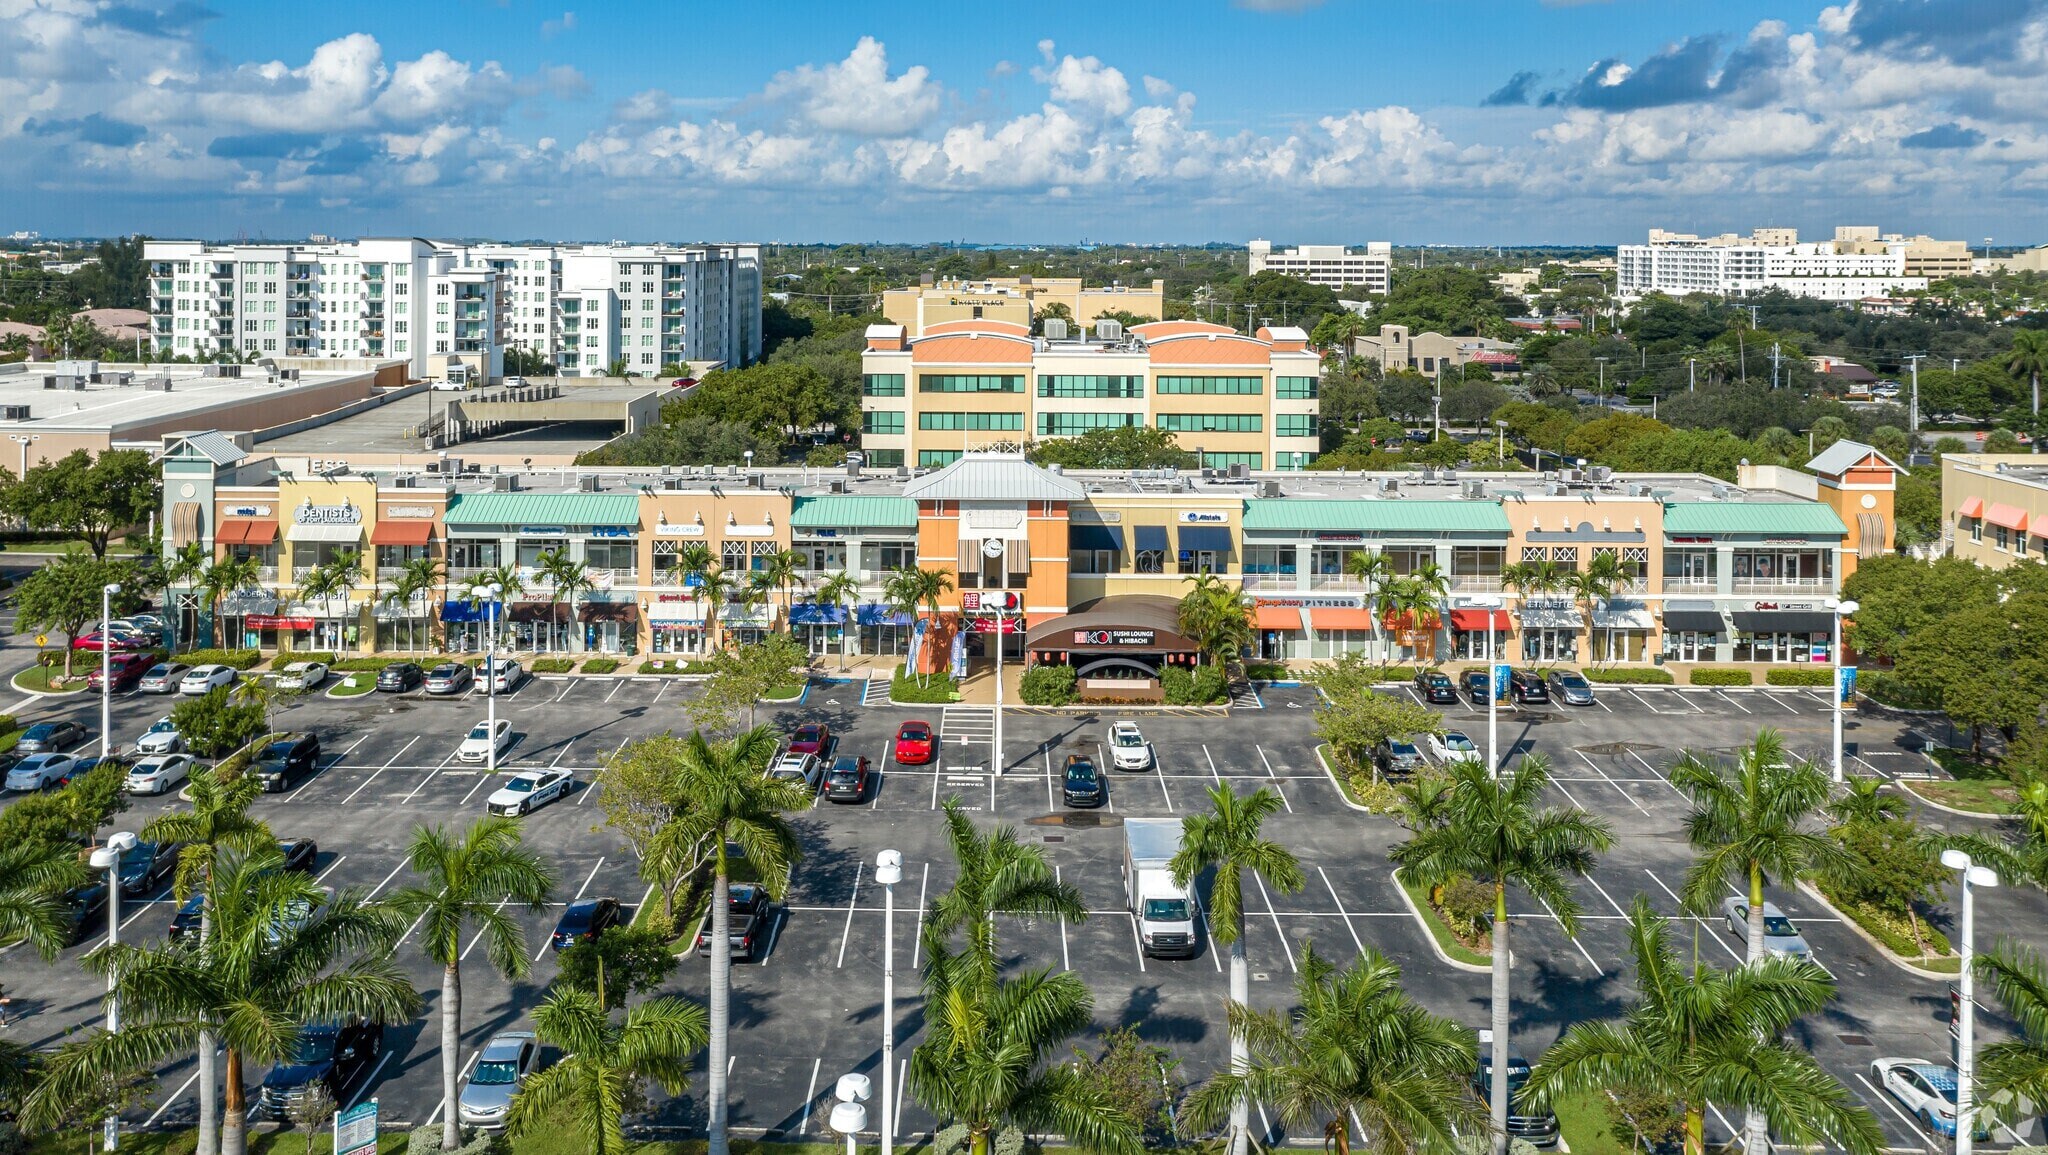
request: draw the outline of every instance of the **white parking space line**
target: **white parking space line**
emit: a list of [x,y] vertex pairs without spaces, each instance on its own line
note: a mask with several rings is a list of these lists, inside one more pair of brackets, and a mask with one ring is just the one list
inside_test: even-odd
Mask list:
[[1147,972],[1147,968],[1143,951],[1141,934],[1136,916],[1133,912],[1126,911],[1124,913],[1129,921],[1133,936],[1134,947],[1141,973]]
[[1593,702],[1609,713],[1613,713],[1612,709],[1602,700],[1602,695],[1598,693],[1593,693]]
[[1284,929],[1262,879],[1257,873],[1253,871],[1253,878],[1257,883],[1286,955],[1292,973],[1297,969],[1290,945],[1287,941]]
[[[423,1126],[429,1128],[436,1126],[446,1105],[445,1099],[437,1096],[434,1109]],[[458,1085],[466,1076],[480,1054],[480,1048],[473,1050],[469,1058],[463,1065],[458,1075]]]
[[1718,696],[1739,710],[1746,715],[1753,713],[1745,707],[1733,696],[1723,691],[1717,691]]
[[391,759],[376,771],[342,800],[342,804],[346,805],[354,799],[361,791],[369,786],[382,772],[398,762],[401,757],[420,739],[420,735],[414,735]]
[[1173,813],[1174,809],[1163,772],[1161,761],[1155,748],[1153,752],[1153,767],[1160,786],[1168,813]]
[[1278,778],[1270,760],[1267,756],[1261,745],[1255,743],[1254,748],[1258,753],[1265,768],[1269,778]]
[[1800,712],[1794,707],[1783,701],[1780,696],[1767,691],[1759,696],[1766,701],[1796,715]]
[[1617,914],[1627,917],[1627,913],[1599,884],[1596,878],[1589,874],[1586,879]]
[[[1604,976],[1604,971],[1579,940],[1576,934],[1566,932],[1566,937],[1593,968],[1598,975]],[[1539,901],[1554,922],[1564,931],[1562,921],[1548,902],[1539,897]]]
[[1708,1101],[1707,1107],[1724,1127],[1730,1130],[1736,1143],[1745,1147],[1747,1141],[1742,1128],[1735,1127],[1714,1103]]
[[[479,928],[477,932],[459,954],[458,961],[465,961],[474,948],[481,940],[487,931],[483,928]],[[509,897],[501,899],[494,909],[501,912],[509,901]]]
[[308,785],[317,780],[328,770],[343,763],[354,750],[362,745],[370,735],[366,732],[337,756],[330,761],[317,767],[315,773],[300,786]]
[[623,687],[626,683],[625,679],[621,679],[616,682],[612,691],[604,699],[605,703],[610,703]]
[[852,895],[849,902],[841,945],[836,966],[843,969],[844,958],[850,937],[850,932],[854,912],[857,905],[859,887],[865,864],[864,859],[857,863],[856,877],[854,881]]
[[[1062,970],[1071,971],[1068,940],[1064,916],[1060,915],[1057,920],[1059,925],[1062,953]],[[1061,873],[1059,865],[1055,865],[1055,876],[1056,884],[1061,882]]]
[[346,1106],[350,1109],[354,1108],[362,1098],[369,1090],[377,1085],[378,1077],[395,1052],[387,1050],[383,1054],[378,1062],[369,1075],[350,1098]]
[[1218,771],[1212,755],[1211,755],[1206,743],[1202,743],[1201,748],[1211,771],[1212,777],[1216,783],[1221,784],[1222,778]]
[[882,752],[876,762],[875,782],[872,788],[874,796],[870,803],[870,810],[878,809],[886,781],[887,771],[895,746],[893,738],[885,742]]
[[1323,869],[1318,865],[1317,870],[1338,909],[1340,914],[1343,918],[1346,929],[1353,939],[1356,947],[1361,955],[1365,952],[1364,944],[1352,924],[1349,914],[1345,911],[1340,897]]
[[1202,923],[1204,936],[1208,946],[1208,954],[1218,973],[1221,973],[1223,968],[1220,955],[1213,934],[1213,922],[1200,898],[1198,889],[1190,887],[1191,897],[1195,905],[1197,914]]
[[192,1075],[169,1096],[163,1102],[146,1120],[143,1126],[146,1129],[154,1125],[159,1117],[184,1095],[197,1079],[199,1072],[195,1069]]
[[1552,777],[1551,784],[1567,797],[1575,809],[1586,811],[1587,809],[1558,778]]
[[555,758],[549,765],[549,769],[556,769],[567,755],[577,739],[573,737],[565,742]]
[[928,885],[930,862],[923,863],[917,909],[918,913],[917,923],[912,934],[914,946],[911,969],[914,973],[919,966],[922,936],[922,927],[926,909],[925,904],[926,889]]
[[575,687],[579,682],[575,679],[566,679],[562,689],[555,699],[553,699],[553,703],[560,703]]
[[1677,904],[1681,912],[1679,917],[1681,921],[1690,918],[1708,932],[1707,936],[1719,945],[1738,963],[1745,961],[1741,955],[1728,946],[1717,929],[1704,919],[1697,916],[1684,913],[1686,907],[1678,895],[1651,870],[1644,868],[1644,873]]
[[1679,788],[1660,770],[1632,750],[1625,751],[1655,777],[1669,787],[1682,798],[1690,800],[1683,790]]
[[346,859],[346,854],[337,856],[327,869],[321,872],[314,880],[316,884],[324,881],[326,877]]
[[409,803],[455,758],[455,751],[451,751],[434,770],[427,775],[403,800],[401,804]]
[[1905,1113],[1891,1096],[1870,1082],[1860,1070],[1853,1072],[1858,1082],[1870,1091],[1872,1097],[1885,1105],[1905,1123],[1909,1133],[1917,1137],[1922,1134],[1915,1119]]
[[807,1133],[811,1110],[811,1106],[816,1096],[816,1086],[822,1062],[822,1056],[814,1060],[814,1066],[803,1107],[798,1133],[802,1134]]
[[1052,781],[1052,765],[1050,759],[1050,747],[1043,749],[1044,762],[1046,770],[1045,774],[1048,809],[1048,813],[1058,810],[1055,802]]
[[405,863],[401,862],[374,887],[365,895],[366,899],[372,898],[386,886],[401,870],[405,869]]
[[1634,796],[1613,779],[1589,757],[1582,752],[1575,749],[1573,752],[1584,761],[1586,765],[1590,768],[1647,817],[1650,813]]

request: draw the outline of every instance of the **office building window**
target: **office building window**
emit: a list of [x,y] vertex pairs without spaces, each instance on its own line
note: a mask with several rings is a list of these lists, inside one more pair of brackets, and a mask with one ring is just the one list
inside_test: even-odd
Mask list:
[[1277,414],[1275,434],[1284,437],[1308,437],[1316,435],[1316,414]]
[[1263,393],[1263,382],[1261,377],[1213,376],[1160,376],[1155,379],[1155,393],[1159,395],[1198,394],[1215,395],[1222,394],[1255,395]]
[[937,468],[946,466],[958,460],[962,455],[961,451],[947,450],[921,450],[918,456],[918,468]]
[[869,411],[863,413],[862,432],[866,434],[901,434],[905,432],[905,415],[900,411]]
[[1042,436],[1075,436],[1097,429],[1133,427],[1141,424],[1141,415],[1133,413],[1041,413],[1037,417],[1037,435]]
[[905,377],[901,374],[868,374],[863,376],[862,391],[863,396],[880,397],[900,397],[905,395]]
[[1037,397],[1093,398],[1135,398],[1143,396],[1143,378],[1138,376],[1095,375],[1039,375],[1037,387]]
[[904,463],[904,451],[899,449],[862,449],[865,466],[885,468],[901,467]]
[[1156,419],[1157,428],[1170,432],[1202,432],[1251,433],[1262,432],[1264,418],[1259,414],[1159,414]]
[[1024,393],[1024,377],[1020,375],[978,375],[927,374],[919,376],[919,392],[977,393],[992,392]]
[[955,430],[1021,432],[1024,427],[1022,413],[925,412],[919,414],[919,429],[924,430]]
[[1259,470],[1262,466],[1262,453],[1203,452],[1200,456],[1200,465],[1205,468],[1218,469],[1227,469],[1236,465],[1243,465],[1252,470]]
[[1300,377],[1283,376],[1275,378],[1275,397],[1282,399],[1313,399],[1318,397],[1319,378],[1313,377]]

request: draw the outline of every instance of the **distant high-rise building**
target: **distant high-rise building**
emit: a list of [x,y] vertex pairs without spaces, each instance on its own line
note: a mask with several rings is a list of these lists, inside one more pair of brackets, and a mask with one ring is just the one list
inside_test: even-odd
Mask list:
[[1276,252],[1268,240],[1252,240],[1249,245],[1249,274],[1271,271],[1335,290],[1360,289],[1367,293],[1384,295],[1391,287],[1392,254],[1390,242],[1370,241],[1362,252],[1339,245],[1305,245]]
[[1832,241],[1800,242],[1795,229],[1758,229],[1748,236],[1729,234],[1707,237],[1651,229],[1647,243],[1617,247],[1617,295],[1626,301],[1652,293],[1680,296],[1696,293],[1735,296],[1772,291],[1825,300],[1851,301],[1925,288],[1930,278],[1968,274],[1970,257],[1964,242],[1945,242],[1922,236],[1880,235],[1875,227],[1853,226],[1838,228]]

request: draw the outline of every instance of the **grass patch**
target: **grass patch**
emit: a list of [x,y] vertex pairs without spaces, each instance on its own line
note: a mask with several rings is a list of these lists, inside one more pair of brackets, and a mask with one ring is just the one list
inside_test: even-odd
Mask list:
[[1753,684],[1753,671],[1741,669],[1716,669],[1708,668],[1691,670],[1689,680],[1692,685],[1705,686],[1749,686]]
[[340,698],[360,696],[375,692],[376,675],[371,672],[357,672],[340,676],[335,685],[329,692],[330,696]]
[[1654,668],[1613,668],[1609,669],[1592,668],[1579,671],[1587,681],[1598,684],[1633,685],[1673,685],[1676,680],[1672,672]]
[[890,696],[895,701],[908,704],[948,704],[959,700],[958,684],[948,674],[937,672],[924,676],[906,674],[904,665],[899,665],[892,681]]
[[802,697],[808,683],[802,681],[773,686],[763,697],[764,701],[789,701]]
[[683,674],[706,675],[712,673],[713,668],[711,664],[702,660],[674,657],[668,658],[652,658],[642,663],[639,669],[639,673],[654,675],[672,675]]
[[1946,935],[1929,924],[1924,917],[1918,920],[1919,942],[1914,941],[1914,925],[1907,920],[1864,904],[1841,901],[1816,884],[1816,888],[1834,908],[1883,945],[1887,950],[1915,967],[1951,973],[1959,973],[1960,961]]
[[1395,873],[1400,884],[1421,915],[1424,923],[1440,948],[1451,958],[1460,962],[1490,968],[1493,963],[1490,955],[1471,949],[1459,941],[1431,906],[1427,892]]
[[1295,676],[1284,664],[1273,662],[1254,662],[1245,666],[1245,677],[1252,681],[1284,681],[1293,680]]
[[1580,1094],[1556,1097],[1551,1104],[1559,1123],[1560,1132],[1573,1155],[1633,1155],[1630,1146],[1618,1140],[1611,1134],[1602,1092],[1587,1092]]
[[[55,667],[33,665],[17,673],[11,681],[16,689],[30,692],[68,694],[81,692],[86,689],[89,672],[88,666],[81,662],[76,666],[73,676],[60,684],[55,684],[52,679],[63,679],[61,662]],[[97,655],[95,659],[90,668],[97,668]]]
[[1336,783],[1340,791],[1350,803],[1374,813],[1391,813],[1398,807],[1399,793],[1391,784],[1379,779],[1368,770],[1362,773],[1343,768],[1343,761],[1328,743],[1317,745],[1316,752],[1326,771]]
[[565,658],[540,658],[530,663],[528,669],[535,674],[566,674],[574,668],[575,663],[573,659]]
[[1923,797],[1952,808],[1990,815],[2007,815],[2015,812],[2019,792],[2004,771],[1996,764],[1974,758],[1967,751],[1932,746],[1926,751],[1953,780],[1902,780],[1902,784]]
[[14,750],[20,739],[26,732],[27,727],[9,728],[4,734],[0,734],[0,755]]

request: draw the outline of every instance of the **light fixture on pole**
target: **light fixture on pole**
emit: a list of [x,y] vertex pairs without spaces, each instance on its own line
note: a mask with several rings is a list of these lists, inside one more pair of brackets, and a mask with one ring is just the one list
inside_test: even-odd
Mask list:
[[840,1076],[835,1088],[835,1095],[839,1101],[833,1105],[829,1117],[829,1124],[833,1130],[846,1137],[846,1155],[857,1155],[857,1134],[867,1126],[867,1109],[861,1105],[870,1095],[870,1082],[865,1075],[850,1073]]
[[884,1036],[881,1056],[880,1155],[892,1155],[895,1122],[893,1086],[895,1067],[893,1055],[895,1026],[893,1003],[894,965],[893,919],[894,915],[894,885],[902,880],[901,854],[893,849],[885,849],[877,855],[875,877],[885,890],[885,954],[883,984]]
[[1954,848],[1943,850],[1939,859],[1943,865],[1959,872],[1961,879],[1962,909],[1961,914],[1960,987],[1957,1014],[1957,1064],[1956,1155],[1970,1155],[1975,1127],[1973,1116],[1974,1040],[1974,1005],[1973,952],[1974,890],[1979,887],[1992,888],[1998,885],[1998,875],[1989,867],[1975,864],[1967,852]]
[[[123,855],[137,846],[137,836],[125,830],[110,835],[101,847],[92,851],[89,860],[92,868],[107,871],[106,900],[108,915],[108,947],[117,946],[120,923],[119,899],[121,894],[120,871]],[[106,1028],[110,1034],[118,1034],[120,1027],[116,975],[110,970],[108,977],[108,1004]],[[118,1141],[119,1116],[110,1114],[106,1121],[102,1149],[115,1151]]]
[[122,590],[118,583],[107,583],[102,590],[102,614],[99,631],[102,682],[101,693],[101,725],[100,758],[105,761],[110,755],[110,709],[112,689],[111,670],[111,638],[109,628],[111,617],[111,598]]
[[1504,603],[1500,597],[1489,596],[1473,599],[1470,604],[1483,610],[1487,618],[1486,641],[1488,704],[1487,762],[1490,777],[1498,778],[1500,763],[1497,752],[1497,699],[1499,695],[1499,673],[1496,649],[1496,617]]
[[1835,601],[1832,607],[1834,634],[1830,650],[1833,673],[1833,754],[1832,775],[1834,783],[1844,782],[1844,726],[1843,705],[1847,690],[1853,683],[1855,667],[1844,667],[1842,660],[1844,623],[1846,617],[1853,614],[1860,608],[1859,603],[1853,600]]
[[497,615],[504,589],[497,582],[476,588],[473,592],[489,599],[486,603],[486,626],[485,694],[487,702],[487,774],[495,775],[497,754],[495,650]]

